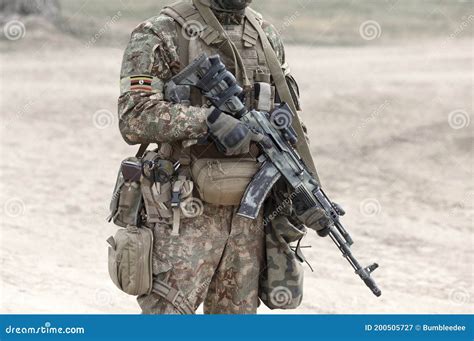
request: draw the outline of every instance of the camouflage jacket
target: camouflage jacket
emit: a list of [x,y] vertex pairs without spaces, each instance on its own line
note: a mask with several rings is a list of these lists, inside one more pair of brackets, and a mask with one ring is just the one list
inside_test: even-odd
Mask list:
[[[158,84],[154,92],[147,92],[127,89],[123,90],[118,102],[119,116],[119,126],[123,137],[128,144],[171,142],[200,138],[206,135],[208,129],[206,120],[209,109],[204,107],[186,106],[165,101],[162,89],[163,85],[181,69],[178,47],[178,34],[181,34],[176,22],[168,16],[162,14],[151,18],[142,23],[135,28],[124,54],[121,72],[121,80],[137,75],[147,75],[156,77]],[[285,71],[291,89],[299,108],[299,93],[296,83],[289,73],[285,58],[284,46],[276,28],[265,21],[262,26]]]

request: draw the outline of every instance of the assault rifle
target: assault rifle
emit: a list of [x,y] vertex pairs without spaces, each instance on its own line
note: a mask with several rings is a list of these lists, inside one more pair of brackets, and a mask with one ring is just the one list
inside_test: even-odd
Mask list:
[[[228,90],[234,95],[226,101],[224,112],[237,118],[243,122],[251,129],[262,133],[267,136],[268,140],[259,144],[263,154],[257,159],[261,164],[261,168],[252,180],[245,192],[238,211],[238,215],[252,219],[256,218],[270,190],[282,176],[308,209],[317,206],[324,211],[333,224],[329,229],[328,234],[358,275],[376,296],[381,296],[381,291],[370,274],[378,267],[377,263],[363,268],[352,253],[350,247],[353,243],[352,238],[343,226],[339,218],[346,213],[329,199],[294,147],[297,143],[297,135],[291,125],[294,115],[288,105],[283,103],[271,112],[247,111],[238,96],[242,89],[236,85],[235,78],[231,79],[223,79],[218,85],[220,91]],[[211,68],[218,69],[224,68],[218,56],[208,57],[204,54],[195,60],[178,74],[170,81],[177,85],[192,86],[205,90],[200,87],[201,81]],[[212,94],[208,94],[212,101]],[[223,106],[213,103],[217,107]]]

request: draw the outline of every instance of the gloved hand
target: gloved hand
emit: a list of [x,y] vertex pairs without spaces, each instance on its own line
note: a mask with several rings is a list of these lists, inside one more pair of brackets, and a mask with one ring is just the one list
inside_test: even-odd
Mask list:
[[239,155],[248,153],[252,142],[265,142],[268,138],[260,132],[250,130],[244,123],[229,115],[223,113],[216,109],[215,109],[208,117],[208,125],[210,134],[213,136],[219,148],[227,155]]
[[329,232],[329,228],[334,224],[327,216],[324,210],[320,208],[315,206],[297,214],[298,219],[307,227],[316,231],[319,236],[323,237],[327,236]]
[[209,99],[213,106],[226,113],[243,114],[245,109],[238,96],[242,94],[242,89],[238,84],[236,79],[232,73],[226,69],[225,65],[221,61],[218,55],[209,58],[211,66],[196,85],[201,91],[202,95]]
[[209,58],[211,66],[205,75],[203,75],[197,85],[205,97],[209,99],[215,108],[209,115],[207,120],[210,134],[213,136],[218,147],[222,151],[227,155],[239,155],[249,153],[251,142],[262,142],[267,145],[268,138],[258,131],[254,131],[234,117],[224,113],[230,113],[233,115],[240,115],[244,114],[246,110],[243,104],[237,96],[242,93],[242,88],[240,88],[235,77],[228,71],[220,60],[218,55]]

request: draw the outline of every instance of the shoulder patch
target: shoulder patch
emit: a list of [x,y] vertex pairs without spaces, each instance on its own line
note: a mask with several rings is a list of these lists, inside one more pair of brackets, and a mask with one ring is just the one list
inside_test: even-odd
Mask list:
[[156,77],[148,75],[132,75],[132,76],[121,78],[121,94],[131,91],[133,91],[159,93],[163,92],[164,85],[162,80]]

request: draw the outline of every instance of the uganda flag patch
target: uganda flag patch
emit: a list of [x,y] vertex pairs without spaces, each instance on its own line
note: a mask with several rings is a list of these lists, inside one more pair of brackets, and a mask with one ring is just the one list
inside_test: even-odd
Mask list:
[[152,85],[153,77],[149,76],[139,75],[141,76],[134,76],[130,77],[130,90],[133,91],[146,91],[151,92],[152,90]]
[[134,75],[122,78],[120,84],[121,90],[121,94],[131,91],[143,92],[162,93],[164,86],[163,81],[159,78],[148,75]]

